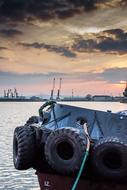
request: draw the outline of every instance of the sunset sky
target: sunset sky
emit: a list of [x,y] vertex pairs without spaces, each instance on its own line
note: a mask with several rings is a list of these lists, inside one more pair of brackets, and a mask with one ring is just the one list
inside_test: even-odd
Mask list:
[[97,0],[93,1],[77,0],[48,0],[17,0],[9,0],[0,0],[0,95],[2,95],[4,89],[12,88],[16,87],[21,95],[49,94],[52,87],[52,81],[55,76],[56,80],[56,91],[57,91],[59,80],[62,76],[62,95],[71,95],[72,88],[74,90],[74,95],[78,95],[83,96],[87,94],[108,94],[117,95],[121,94],[125,86],[125,81],[127,77],[127,0]]

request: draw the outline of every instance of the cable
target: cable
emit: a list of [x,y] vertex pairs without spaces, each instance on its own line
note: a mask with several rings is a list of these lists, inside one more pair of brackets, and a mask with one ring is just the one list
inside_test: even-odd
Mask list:
[[75,190],[76,188],[82,173],[84,167],[86,162],[87,157],[88,157],[90,146],[90,139],[87,128],[86,123],[84,126],[84,131],[86,135],[87,139],[87,145],[85,154],[82,162],[77,176],[75,181],[71,189],[71,190]]

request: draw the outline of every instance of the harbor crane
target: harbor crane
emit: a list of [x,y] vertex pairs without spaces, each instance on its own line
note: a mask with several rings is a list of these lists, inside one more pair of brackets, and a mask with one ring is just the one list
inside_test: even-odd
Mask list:
[[50,101],[51,100],[53,100],[54,91],[55,87],[55,77],[53,80],[53,87],[51,91]]
[[60,93],[62,81],[62,78],[60,78],[60,81],[58,90],[56,100],[60,100]]

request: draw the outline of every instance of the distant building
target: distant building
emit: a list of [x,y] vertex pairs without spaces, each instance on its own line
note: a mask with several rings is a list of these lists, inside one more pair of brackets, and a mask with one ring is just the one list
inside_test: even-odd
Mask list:
[[40,97],[36,96],[33,96],[29,98],[34,101],[42,100]]
[[85,98],[87,99],[85,100],[91,101],[92,99],[92,95],[91,94],[87,94]]
[[112,101],[113,99],[113,97],[108,95],[96,95],[94,96],[93,97],[93,101]]
[[66,101],[87,101],[89,100],[85,98],[87,97],[83,97],[75,96],[73,97],[65,97],[61,100]]
[[120,96],[115,96],[114,99],[114,101],[120,102],[122,97]]
[[18,96],[17,100],[18,99],[26,100],[25,99],[27,98],[24,96]]

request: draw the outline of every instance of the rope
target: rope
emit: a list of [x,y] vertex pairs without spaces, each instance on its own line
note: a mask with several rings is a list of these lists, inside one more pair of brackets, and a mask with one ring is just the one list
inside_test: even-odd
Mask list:
[[88,133],[87,126],[86,125],[82,126],[84,127],[84,131],[86,135],[87,139],[87,145],[85,154],[82,162],[77,176],[75,181],[71,189],[71,190],[75,190],[76,188],[82,173],[84,167],[86,162],[87,157],[88,157],[90,146],[90,138]]
[[39,116],[42,117],[43,117],[43,109],[47,107],[48,106],[52,106],[57,102],[53,101],[48,101],[44,103],[39,109]]
[[55,130],[59,128],[58,125],[58,124],[55,112],[54,107],[53,105],[53,114],[55,125]]
[[[70,116],[70,113],[67,113],[66,115],[58,117],[59,118],[56,118],[57,123],[58,122],[64,119],[69,116]],[[50,124],[54,122],[56,120],[51,120],[51,121],[47,123]],[[52,127],[54,125],[53,123]]]

